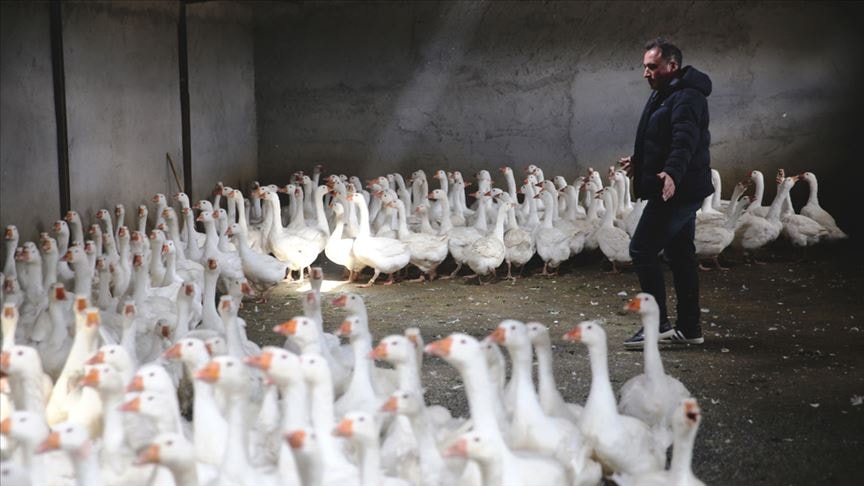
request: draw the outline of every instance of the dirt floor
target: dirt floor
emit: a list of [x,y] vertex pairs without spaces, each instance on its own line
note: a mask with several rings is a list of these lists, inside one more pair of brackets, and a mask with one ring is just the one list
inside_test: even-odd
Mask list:
[[[701,273],[704,346],[665,346],[661,351],[667,373],[679,378],[699,401],[705,413],[694,453],[694,472],[707,484],[864,484],[864,468],[860,467],[864,447],[864,266],[853,241],[819,247],[798,263],[799,254],[781,244],[762,255],[767,265],[745,264],[739,254],[725,261],[732,269]],[[549,326],[553,337],[556,380],[566,400],[584,403],[591,383],[587,348],[563,342],[559,336],[581,320],[603,318],[610,343],[610,374],[615,388],[642,370],[642,352],[626,351],[620,343],[638,329],[636,317],[617,314],[624,301],[638,292],[637,279],[631,269],[612,275],[599,257],[586,256],[563,267],[558,278],[530,277],[511,283],[503,279],[484,286],[460,279],[419,284],[404,282],[391,286],[376,285],[366,289],[325,280],[326,297],[354,291],[367,302],[374,341],[410,326],[419,326],[427,342],[457,331],[480,337],[487,336],[502,319],[537,320]],[[263,344],[278,344],[282,341],[270,331],[272,326],[302,312],[298,296],[309,285],[285,284],[275,289],[268,304],[247,304],[243,312],[251,339]],[[467,401],[457,371],[438,358],[426,357],[423,374],[429,402],[447,405],[455,415],[467,415]],[[331,307],[325,299],[325,328],[332,331],[340,324],[345,312]],[[342,269],[327,264],[322,256],[326,279],[339,280]],[[540,269],[535,265],[526,269],[526,275]]]

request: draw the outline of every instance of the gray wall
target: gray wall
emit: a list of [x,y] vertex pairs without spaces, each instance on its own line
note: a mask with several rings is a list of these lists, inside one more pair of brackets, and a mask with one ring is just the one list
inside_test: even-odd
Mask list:
[[[137,2],[63,2],[62,10],[70,170],[71,206],[82,213],[86,223],[92,222],[96,210],[122,203],[127,206],[127,224],[133,224],[134,209],[158,192],[172,194],[179,190],[165,156],[170,152],[182,184],[183,173],[178,44],[179,2]],[[33,240],[61,215],[50,46],[49,9],[47,2],[2,2],[2,73],[0,123],[1,225],[17,224],[23,240]],[[208,196],[218,179],[235,186],[247,185],[257,174],[257,151],[251,6],[229,2],[211,2],[187,6],[193,198]]]
[[47,3],[0,2],[0,228],[12,224],[18,226],[22,240],[38,238],[39,231],[47,231],[60,214],[59,186],[57,172],[56,126],[54,114],[53,84],[51,60],[49,8]]
[[[714,93],[710,96],[713,164],[724,177],[723,195],[728,198],[733,184],[755,168],[764,171],[769,181],[780,164],[791,173],[810,170],[820,175],[821,201],[847,228],[858,223],[850,209],[843,207],[843,191],[852,191],[852,181],[843,171],[857,157],[855,143],[861,132],[860,114],[864,36],[859,28],[864,17],[861,4],[803,3],[482,2],[323,3],[258,4],[255,45],[256,93],[258,108],[260,174],[268,182],[283,182],[292,171],[324,162],[328,170],[370,176],[394,170],[457,168],[466,173],[507,164],[520,169],[534,162],[570,179],[590,166],[604,167],[631,151],[638,116],[650,90],[641,75],[642,42],[662,33],[683,47],[685,61],[710,74],[714,82]],[[807,188],[795,188],[794,199],[799,206]]]
[[138,205],[147,202],[157,192],[173,193],[178,189],[167,163],[166,152],[182,169],[177,36],[177,6],[170,2],[66,2],[63,11],[63,25],[69,143],[71,206],[81,213],[85,223],[94,221],[95,212],[101,208],[113,209],[115,204],[122,203],[127,207],[127,225],[134,226],[134,212]]
[[218,181],[235,188],[244,188],[257,177],[257,137],[254,86],[253,37],[252,9],[250,5],[230,2],[207,2],[187,5],[189,81],[193,187],[193,197],[208,197]]

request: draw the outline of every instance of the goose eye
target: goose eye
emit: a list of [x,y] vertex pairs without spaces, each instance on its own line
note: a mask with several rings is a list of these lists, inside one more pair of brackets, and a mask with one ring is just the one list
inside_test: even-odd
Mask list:
[[358,420],[359,422],[363,422],[365,421],[365,417],[359,417]]
[[593,329],[593,326],[589,325],[588,327],[587,325],[587,329]]
[[151,372],[149,375],[150,377],[154,377],[155,376],[155,372]]
[[109,354],[114,354],[115,352],[115,350],[113,349],[109,351]]
[[468,342],[464,339],[461,339],[460,342],[461,344],[465,344]]
[[68,427],[70,428],[67,428],[65,432],[67,433],[71,433],[73,432],[73,428],[72,427]]
[[230,361],[226,363],[226,367],[231,367],[233,366],[233,362],[230,362]]
[[310,359],[309,362],[310,364],[314,364],[315,362],[315,360],[314,359]]
[[391,345],[396,346],[398,345],[398,341],[395,341],[391,343]]
[[173,440],[169,440],[166,442],[166,446],[172,446],[173,444]]
[[22,356],[24,354],[23,351],[24,350],[19,350],[17,353],[18,356]]
[[150,396],[146,399],[149,401],[153,401],[154,397],[152,396]]
[[189,347],[193,346],[193,343],[192,342],[188,342],[186,343],[187,347]]
[[515,325],[511,325],[510,329],[514,331],[515,331],[516,327]]
[[25,417],[23,417],[18,420],[22,423],[23,423],[27,422],[27,418]]
[[479,443],[480,442],[480,438],[478,437],[474,437],[474,439],[473,439],[475,443]]
[[402,398],[404,399],[408,399],[409,398],[409,394],[408,393],[404,393],[406,394],[403,394]]

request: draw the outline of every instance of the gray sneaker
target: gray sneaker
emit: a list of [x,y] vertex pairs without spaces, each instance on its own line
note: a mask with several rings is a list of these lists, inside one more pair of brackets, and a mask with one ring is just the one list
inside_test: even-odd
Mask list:
[[697,336],[689,337],[685,336],[680,330],[673,328],[668,336],[660,338],[659,342],[662,344],[700,344],[704,343],[704,339],[701,333]]
[[[628,349],[642,349],[644,345],[644,329],[640,328],[633,336],[624,341],[624,347]],[[660,330],[659,337],[661,343],[663,339],[675,333],[675,329],[671,325],[671,323],[667,322],[660,325]]]

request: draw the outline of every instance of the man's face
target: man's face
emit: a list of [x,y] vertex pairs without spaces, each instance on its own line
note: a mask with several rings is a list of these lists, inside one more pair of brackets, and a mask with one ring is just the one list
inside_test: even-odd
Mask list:
[[643,64],[644,68],[643,77],[647,79],[652,90],[660,90],[673,78],[675,73],[678,69],[677,63],[663,59],[659,48],[654,48],[645,52],[643,60]]

